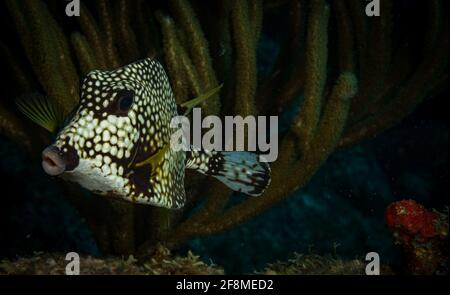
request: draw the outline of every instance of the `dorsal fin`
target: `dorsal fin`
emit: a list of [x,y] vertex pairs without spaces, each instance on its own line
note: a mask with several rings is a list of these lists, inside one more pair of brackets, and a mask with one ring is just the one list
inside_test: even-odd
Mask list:
[[184,113],[183,115],[187,115],[195,106],[197,106],[204,101],[218,93],[223,86],[223,84],[221,84],[216,87],[211,89],[197,97],[181,104],[179,106]]

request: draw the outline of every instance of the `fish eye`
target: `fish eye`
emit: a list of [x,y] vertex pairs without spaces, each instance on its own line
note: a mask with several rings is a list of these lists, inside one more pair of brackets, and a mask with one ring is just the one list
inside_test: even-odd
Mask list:
[[119,112],[122,113],[127,113],[130,109],[134,101],[134,92],[130,90],[121,90],[117,95],[117,107]]

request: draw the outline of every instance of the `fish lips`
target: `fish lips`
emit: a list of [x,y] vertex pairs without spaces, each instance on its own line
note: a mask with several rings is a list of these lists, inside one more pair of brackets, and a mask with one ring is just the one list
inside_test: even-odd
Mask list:
[[76,151],[73,147],[69,146],[63,148],[64,152],[57,147],[52,145],[44,149],[42,153],[42,167],[46,173],[52,176],[56,176],[60,175],[65,172],[70,171],[74,169],[78,166],[79,162],[79,158]]

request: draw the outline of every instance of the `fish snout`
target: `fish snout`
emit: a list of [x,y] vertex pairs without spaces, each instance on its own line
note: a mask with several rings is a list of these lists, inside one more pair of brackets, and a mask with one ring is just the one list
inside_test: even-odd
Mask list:
[[49,146],[43,150],[42,155],[42,167],[46,173],[52,176],[57,176],[67,171],[73,170],[79,164],[79,159],[75,149],[71,147],[65,148],[63,153],[59,148],[55,146]]

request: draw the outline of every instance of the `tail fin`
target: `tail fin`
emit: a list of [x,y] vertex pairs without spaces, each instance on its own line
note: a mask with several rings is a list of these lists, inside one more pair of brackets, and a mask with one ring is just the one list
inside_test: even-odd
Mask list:
[[203,174],[212,176],[219,180],[226,185],[232,190],[242,192],[249,195],[258,196],[262,194],[268,186],[270,182],[270,166],[266,163],[258,161],[258,155],[250,152],[222,152],[198,150],[193,150],[188,153],[186,168],[194,169]]

